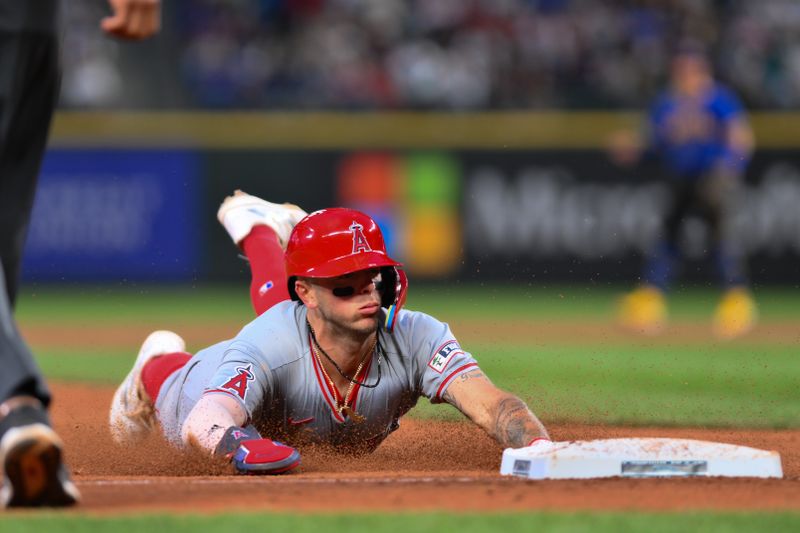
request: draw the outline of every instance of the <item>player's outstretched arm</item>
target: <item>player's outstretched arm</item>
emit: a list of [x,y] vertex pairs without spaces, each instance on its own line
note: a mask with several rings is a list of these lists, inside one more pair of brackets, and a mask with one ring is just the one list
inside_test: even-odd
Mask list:
[[209,394],[201,397],[187,417],[182,427],[181,436],[184,444],[201,449],[213,454],[228,428],[241,426],[246,422],[247,416],[243,407],[235,399],[224,394]]
[[449,385],[442,398],[455,407],[494,438],[504,447],[518,448],[530,445],[536,439],[550,439],[543,425],[522,400],[511,394],[496,387],[481,370],[477,369],[463,374]]
[[231,396],[223,394],[207,394],[200,399],[189,414],[182,428],[181,436],[184,443],[192,447],[199,448],[211,454],[230,460],[237,471],[244,474],[278,474],[290,471],[300,464],[300,454],[293,448],[262,437],[254,426],[250,425],[243,427],[248,417],[242,405]]

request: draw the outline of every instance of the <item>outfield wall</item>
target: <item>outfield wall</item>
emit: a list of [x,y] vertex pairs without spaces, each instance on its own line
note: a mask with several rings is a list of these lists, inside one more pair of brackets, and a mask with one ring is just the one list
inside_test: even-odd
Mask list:
[[[602,282],[632,279],[640,268],[642,252],[652,243],[665,204],[657,166],[622,169],[609,162],[604,146],[611,132],[636,125],[639,116],[631,113],[364,114],[157,113],[141,114],[61,113],[55,121],[50,151],[44,164],[26,256],[26,277],[31,280],[227,280],[246,276],[246,270],[213,216],[219,201],[237,187],[270,199],[297,203],[310,210],[341,203],[366,210],[379,220],[393,253],[406,262],[415,278],[541,282],[568,280]],[[800,114],[765,114],[753,116],[759,148],[747,175],[747,191],[733,225],[740,244],[749,255],[755,282],[796,282],[800,276]],[[691,259],[685,279],[712,280],[705,256],[706,238],[703,226],[693,219],[685,227],[686,248]]]

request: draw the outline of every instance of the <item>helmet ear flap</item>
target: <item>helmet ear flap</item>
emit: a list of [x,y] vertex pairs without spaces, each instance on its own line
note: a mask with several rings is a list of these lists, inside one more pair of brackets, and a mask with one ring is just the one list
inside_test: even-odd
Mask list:
[[392,333],[399,312],[405,302],[408,288],[408,280],[404,270],[394,267],[383,267],[381,271],[383,286],[382,301],[381,305],[387,309],[384,326],[387,332]]
[[385,308],[389,307],[394,303],[396,298],[398,277],[397,270],[393,267],[383,267],[380,269],[381,279],[381,306]]

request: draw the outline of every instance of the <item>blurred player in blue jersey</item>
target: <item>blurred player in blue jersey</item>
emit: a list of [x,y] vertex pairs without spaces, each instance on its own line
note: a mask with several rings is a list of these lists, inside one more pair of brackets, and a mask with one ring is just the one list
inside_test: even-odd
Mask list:
[[671,62],[670,87],[654,101],[647,118],[648,139],[645,154],[659,158],[670,178],[668,183],[672,197],[658,243],[649,256],[642,277],[642,285],[624,297],[621,304],[620,319],[624,326],[640,332],[655,333],[663,329],[667,316],[665,293],[673,279],[681,254],[679,243],[682,224],[689,214],[698,214],[708,226],[709,246],[724,292],[714,316],[714,332],[719,338],[728,339],[742,335],[752,328],[756,318],[756,308],[749,290],[743,254],[730,237],[730,219],[742,186],[742,178],[753,149],[753,135],[741,103],[731,91],[714,80],[708,59],[700,46],[685,43],[678,50]]

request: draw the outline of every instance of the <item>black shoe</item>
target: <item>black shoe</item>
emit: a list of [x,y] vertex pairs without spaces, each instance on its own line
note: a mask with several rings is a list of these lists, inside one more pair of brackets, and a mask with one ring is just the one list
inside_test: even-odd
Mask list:
[[3,466],[3,486],[0,490],[0,505],[10,507],[59,507],[73,505],[79,500],[79,494],[68,473],[62,459],[63,442],[47,423],[47,416],[43,409],[30,406],[22,406],[10,412],[2,421],[2,425],[7,428],[0,441],[0,456]]

